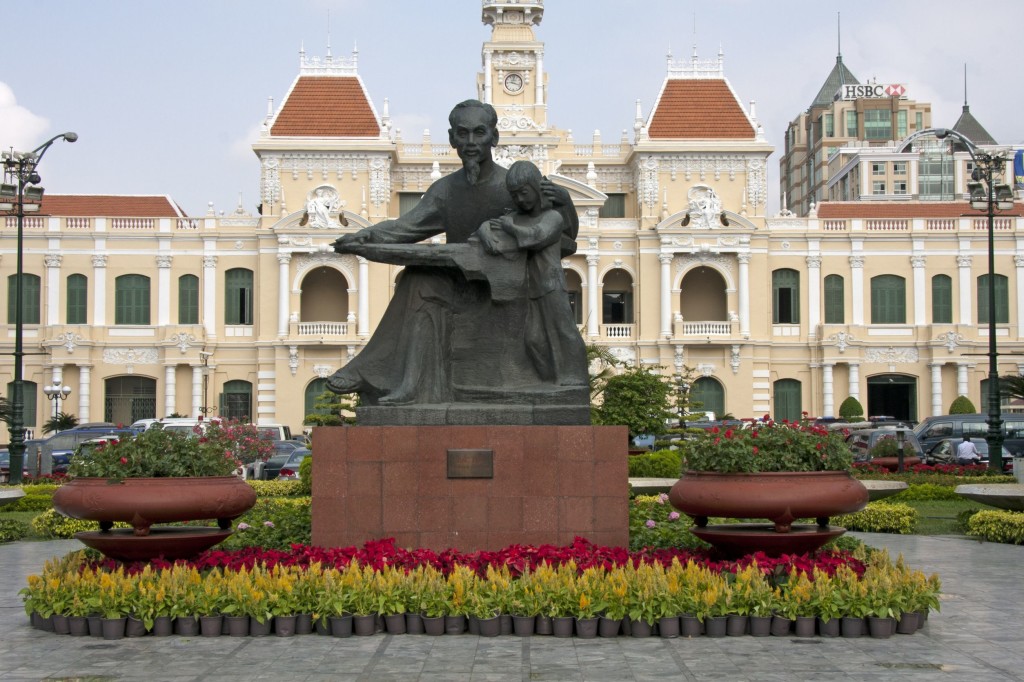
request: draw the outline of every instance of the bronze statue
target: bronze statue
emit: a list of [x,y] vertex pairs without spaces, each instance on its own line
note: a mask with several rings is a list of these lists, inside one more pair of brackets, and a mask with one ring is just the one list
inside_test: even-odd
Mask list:
[[[516,225],[534,217],[513,216],[510,230],[503,229],[501,219],[517,209],[506,185],[507,170],[494,162],[491,149],[499,142],[496,111],[488,104],[469,99],[455,106],[449,117],[449,140],[463,162],[463,168],[433,183],[416,206],[398,219],[385,221],[334,241],[335,252],[357,254],[374,261],[406,265],[382,320],[364,350],[327,380],[329,389],[338,393],[358,392],[364,405],[436,405],[456,403],[545,404],[588,403],[585,349],[571,318],[562,275],[561,286],[541,283],[556,267],[561,277],[560,257],[574,253],[579,220],[568,192],[545,179],[536,184],[552,211],[541,211],[559,216],[560,234],[548,234],[543,246],[518,237]],[[556,310],[569,318],[550,328],[547,318]],[[566,302],[563,307],[530,301],[537,301],[559,295]],[[416,244],[444,232],[447,244]],[[554,355],[542,348],[553,341],[560,347]],[[565,339],[569,324],[580,343]],[[569,347],[578,358],[570,362],[564,358]]]

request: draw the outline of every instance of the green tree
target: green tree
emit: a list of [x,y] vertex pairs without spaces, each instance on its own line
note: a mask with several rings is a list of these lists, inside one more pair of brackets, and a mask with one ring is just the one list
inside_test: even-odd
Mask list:
[[669,410],[669,395],[672,389],[665,376],[654,373],[649,367],[629,367],[625,371],[610,378],[605,382],[601,405],[592,408],[592,418],[595,424],[604,425],[624,425],[628,427],[631,438],[641,434],[656,434],[665,430],[665,421],[675,416]]
[[1011,376],[1004,376],[999,378],[999,383],[1000,393],[1003,400],[1024,400],[1024,376],[1015,375]]
[[73,428],[78,425],[79,421],[77,416],[63,412],[59,412],[57,416],[51,418],[45,422],[42,429],[43,433],[49,433],[58,432]]
[[965,396],[958,396],[951,404],[949,410],[949,414],[976,414],[977,410],[971,401]]
[[858,421],[863,419],[864,413],[863,405],[853,396],[849,396],[840,404],[839,415],[842,419],[849,421]]
[[306,415],[303,421],[303,425],[322,426],[338,426],[348,423],[355,423],[354,409],[358,402],[357,394],[337,394],[326,389],[315,399],[313,407],[314,411],[310,414]]

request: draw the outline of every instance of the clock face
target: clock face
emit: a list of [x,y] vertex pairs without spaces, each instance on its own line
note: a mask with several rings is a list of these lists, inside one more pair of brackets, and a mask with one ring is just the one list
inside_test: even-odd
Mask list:
[[504,80],[504,86],[507,91],[514,93],[519,92],[523,87],[523,79],[519,74],[513,73],[507,75]]

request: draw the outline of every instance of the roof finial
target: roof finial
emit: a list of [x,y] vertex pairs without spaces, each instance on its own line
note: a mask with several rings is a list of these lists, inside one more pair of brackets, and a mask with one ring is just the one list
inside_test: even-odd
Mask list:
[[842,57],[841,56],[841,12],[837,12],[837,60],[841,61]]
[[964,110],[966,111],[968,107],[967,86],[967,65],[965,61],[964,68]]

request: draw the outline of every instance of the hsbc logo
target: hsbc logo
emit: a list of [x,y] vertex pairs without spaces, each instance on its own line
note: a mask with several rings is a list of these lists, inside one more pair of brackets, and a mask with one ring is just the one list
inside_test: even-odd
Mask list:
[[878,98],[903,97],[906,92],[906,88],[901,84],[876,84],[850,84],[842,86],[835,94],[834,100],[852,100],[866,98]]

